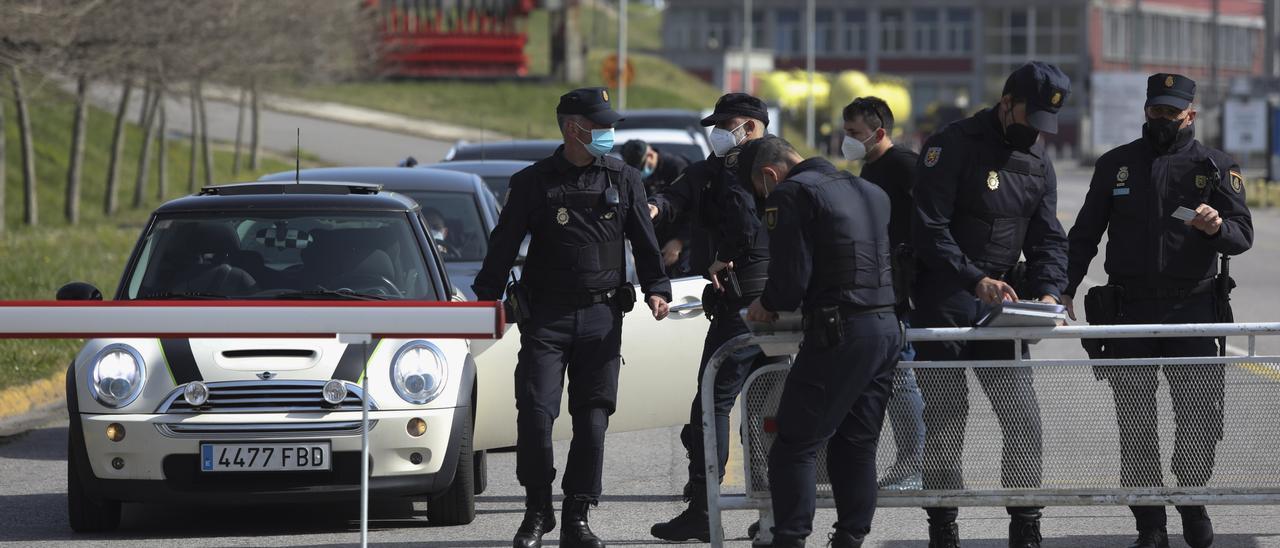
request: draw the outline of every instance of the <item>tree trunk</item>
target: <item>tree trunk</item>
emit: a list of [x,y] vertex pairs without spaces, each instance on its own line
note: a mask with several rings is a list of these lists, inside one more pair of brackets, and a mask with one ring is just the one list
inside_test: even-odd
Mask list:
[[251,96],[251,125],[250,148],[250,160],[249,165],[250,169],[255,171],[260,169],[260,117],[261,113],[257,83],[255,79],[251,84],[250,94]]
[[194,193],[196,189],[196,183],[198,170],[199,148],[199,136],[200,130],[199,119],[198,102],[196,98],[197,91],[193,82],[192,87],[190,91],[189,98],[191,117],[191,136],[189,160],[188,181],[188,193]]
[[118,209],[119,166],[124,150],[127,111],[129,100],[132,90],[132,83],[131,79],[126,79],[123,86],[116,116],[108,168],[104,210],[107,216],[113,216]]
[[37,181],[36,180],[33,138],[25,93],[22,87],[20,69],[14,65],[11,69],[11,79],[19,126],[20,146],[22,161],[24,187],[24,221],[27,225],[34,226],[38,224]]
[[203,165],[205,186],[213,186],[213,174],[212,176],[213,162],[212,153],[209,141],[209,132],[207,126],[207,111],[203,94],[202,82],[197,81],[197,98],[199,105],[199,111],[200,123],[202,128],[201,137],[201,147],[203,155]]
[[157,165],[158,176],[157,183],[157,201],[163,202],[167,195],[168,177],[168,163],[166,115],[166,108],[164,102],[164,91],[162,86],[158,92],[158,101],[157,154],[158,158]]
[[142,105],[143,114],[142,119],[143,140],[140,153],[133,197],[132,208],[141,208],[145,199],[145,192],[151,164],[151,147],[153,140],[156,111],[161,95],[156,85],[152,83],[148,88],[146,96],[150,101]]
[[152,86],[153,82],[146,82],[143,87],[144,94],[142,99],[140,111],[138,117],[137,127],[145,127],[147,122],[148,108],[152,99],[152,94],[153,90]]
[[88,76],[82,75],[77,78],[76,102],[73,121],[73,129],[67,178],[65,202],[65,215],[67,222],[73,225],[78,224],[80,213],[80,197],[88,111],[88,101],[87,96],[89,85]]
[[238,113],[234,144],[234,150],[232,171],[232,175],[238,175],[241,164],[242,134],[243,130],[246,106],[246,90],[241,87],[238,105]]
[[7,126],[5,120],[5,110],[3,101],[0,101],[0,234],[5,233],[5,206],[6,182],[6,175],[5,171],[6,165],[6,142],[5,142]]

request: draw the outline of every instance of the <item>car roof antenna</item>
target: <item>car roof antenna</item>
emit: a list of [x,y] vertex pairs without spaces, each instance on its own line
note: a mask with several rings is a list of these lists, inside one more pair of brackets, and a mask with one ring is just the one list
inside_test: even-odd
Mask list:
[[295,183],[300,185],[300,126],[296,130],[295,166]]

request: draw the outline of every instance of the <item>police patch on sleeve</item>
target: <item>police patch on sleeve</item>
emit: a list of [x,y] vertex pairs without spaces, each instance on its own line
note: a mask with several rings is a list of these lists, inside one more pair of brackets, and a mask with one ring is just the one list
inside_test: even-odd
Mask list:
[[932,167],[936,166],[939,160],[942,149],[941,147],[931,147],[927,150],[924,162],[924,167]]
[[771,207],[765,209],[764,220],[766,225],[769,230],[772,230],[776,227],[778,214],[778,207]]
[[1240,172],[1234,171],[1229,171],[1231,187],[1234,192],[1238,194],[1244,191],[1244,179]]
[[736,169],[738,162],[739,155],[741,151],[741,147],[735,147],[726,154],[724,158],[724,164],[727,169]]

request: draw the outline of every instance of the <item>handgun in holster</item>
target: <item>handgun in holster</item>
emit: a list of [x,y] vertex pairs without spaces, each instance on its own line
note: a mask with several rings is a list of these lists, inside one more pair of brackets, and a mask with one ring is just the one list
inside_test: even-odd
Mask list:
[[531,316],[532,311],[527,288],[516,278],[513,271],[511,280],[508,284],[505,291],[506,299],[503,301],[504,311],[508,320],[522,326]]
[[811,342],[821,348],[829,348],[843,343],[844,335],[840,310],[839,306],[824,306],[816,309],[804,318],[804,339],[806,343]]
[[634,286],[629,283],[625,283],[618,287],[614,295],[615,302],[619,309],[624,314],[630,312],[634,309],[637,298],[637,294]]
[[743,293],[737,275],[733,270],[727,268],[721,270],[714,274],[723,289],[723,293],[722,297],[724,302],[728,303],[740,301],[743,297]]
[[704,314],[708,320],[713,320],[718,313],[721,303],[721,292],[711,282],[705,285],[702,294],[702,301]]
[[[1084,302],[1086,317],[1090,325],[1116,325],[1123,317],[1124,287],[1117,285],[1104,285],[1092,287],[1085,296]],[[1115,357],[1113,345],[1115,341],[1109,339],[1083,338],[1080,343],[1091,359],[1106,359]],[[1110,367],[1094,367],[1095,378],[1101,380],[1106,377]]]

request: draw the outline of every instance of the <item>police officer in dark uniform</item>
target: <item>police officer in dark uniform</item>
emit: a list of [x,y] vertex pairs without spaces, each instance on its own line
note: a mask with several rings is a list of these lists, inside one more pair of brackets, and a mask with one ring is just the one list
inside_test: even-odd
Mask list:
[[[1240,255],[1252,246],[1253,228],[1239,166],[1228,154],[1205,146],[1195,139],[1195,81],[1177,74],[1155,74],[1148,79],[1143,137],[1099,157],[1086,199],[1070,232],[1069,263],[1065,302],[1074,318],[1073,296],[1086,274],[1104,231],[1108,236],[1105,266],[1109,285],[1092,288],[1085,300],[1090,324],[1170,324],[1230,322],[1223,309],[1232,282],[1219,274],[1219,255]],[[1224,367],[1219,363],[1188,366],[1164,366],[1177,426],[1171,470],[1179,486],[1204,487],[1212,474],[1216,446],[1223,428]],[[1127,487],[1163,487],[1156,399],[1159,366],[1096,367],[1094,373],[1113,387],[1121,445],[1121,481]],[[1212,338],[1111,339],[1089,353],[1109,358],[1178,357],[1214,356],[1221,350]],[[1139,535],[1134,548],[1167,547],[1166,514],[1161,506],[1132,506]],[[1186,542],[1194,548],[1211,546],[1213,538],[1212,524],[1203,506],[1179,506]],[[1174,217],[1184,207],[1183,218]]]
[[515,373],[516,404],[518,409],[517,477],[526,490],[526,514],[513,541],[516,548],[541,547],[541,536],[556,526],[551,500],[551,484],[555,476],[552,448],[552,425],[558,414],[566,369],[573,435],[562,485],[565,497],[559,546],[596,548],[605,546],[588,527],[588,510],[600,497],[604,438],[610,414],[615,410],[620,359],[622,316],[637,300],[626,276],[625,241],[630,241],[638,277],[655,320],[666,317],[671,294],[647,210],[640,173],[605,154],[613,148],[613,125],[621,119],[610,107],[606,88],[583,88],[563,95],[555,112],[565,143],[551,156],[513,175],[508,201],[491,236],[489,251],[472,287],[480,301],[500,298],[523,238],[532,235],[522,280],[506,291],[521,330],[521,347]]
[[[998,104],[947,126],[926,142],[914,190],[917,208],[913,232],[919,270],[915,284],[912,322],[915,327],[971,327],[997,303],[1022,297],[1057,303],[1066,284],[1066,237],[1056,217],[1056,175],[1038,133],[1057,133],[1057,113],[1069,95],[1069,79],[1057,66],[1033,61],[1017,69],[1008,77]],[[974,371],[993,407],[1003,434],[1002,485],[1008,488],[1037,488],[1041,481],[1041,424],[1039,407],[1029,368],[979,368]],[[924,489],[963,489],[961,459],[969,396],[964,368],[920,370],[916,372],[925,403],[924,416],[926,429]],[[1014,359],[1012,341],[916,342],[917,358],[924,361]],[[1010,507],[1009,547],[1039,547],[1039,507]],[[956,508],[928,508],[930,547],[949,548],[959,545]],[[1026,257],[1024,280],[1013,279],[1020,254]]]
[[[677,179],[689,167],[689,162],[682,156],[664,153],[640,139],[634,139],[622,145],[621,152],[623,160],[630,166],[640,171],[649,198],[653,197]],[[690,271],[689,258],[692,227],[687,215],[676,219],[657,223],[655,231],[663,253],[663,260],[668,276],[673,279],[687,276]]]
[[[769,119],[764,101],[749,95],[734,92],[718,99],[713,113],[700,122],[712,127],[713,156],[690,166],[678,180],[649,201],[656,223],[687,216],[694,225],[692,263],[693,272],[705,273],[712,283],[704,293],[704,310],[711,318],[698,373],[700,394],[702,374],[709,359],[725,341],[749,331],[738,312],[763,290],[768,271],[768,235],[759,217],[757,199],[735,172],[736,147],[764,136]],[[695,396],[691,406],[690,421],[681,431],[681,439],[690,456],[689,479],[683,492],[690,506],[672,520],[652,526],[651,535],[671,542],[697,539],[706,542],[710,537],[705,496],[706,468],[703,461],[700,397]],[[750,371],[768,361],[757,347],[741,349],[720,366],[715,379],[714,395],[719,466],[722,481],[728,456],[730,411]]]
[[903,339],[896,313],[888,233],[890,198],[874,184],[837,169],[823,158],[803,160],[787,142],[775,136],[748,143],[739,157],[740,179],[750,178],[759,195],[768,197],[764,218],[770,231],[772,256],[765,292],[749,306],[748,320],[772,322],[781,311],[803,310],[805,330],[803,343],[786,380],[776,417],[778,433],[769,455],[769,482],[776,525],[773,530],[774,547],[802,547],[811,532],[815,506],[817,452],[825,446],[837,517],[830,545],[836,548],[858,548],[870,530],[876,504],[876,448]]

